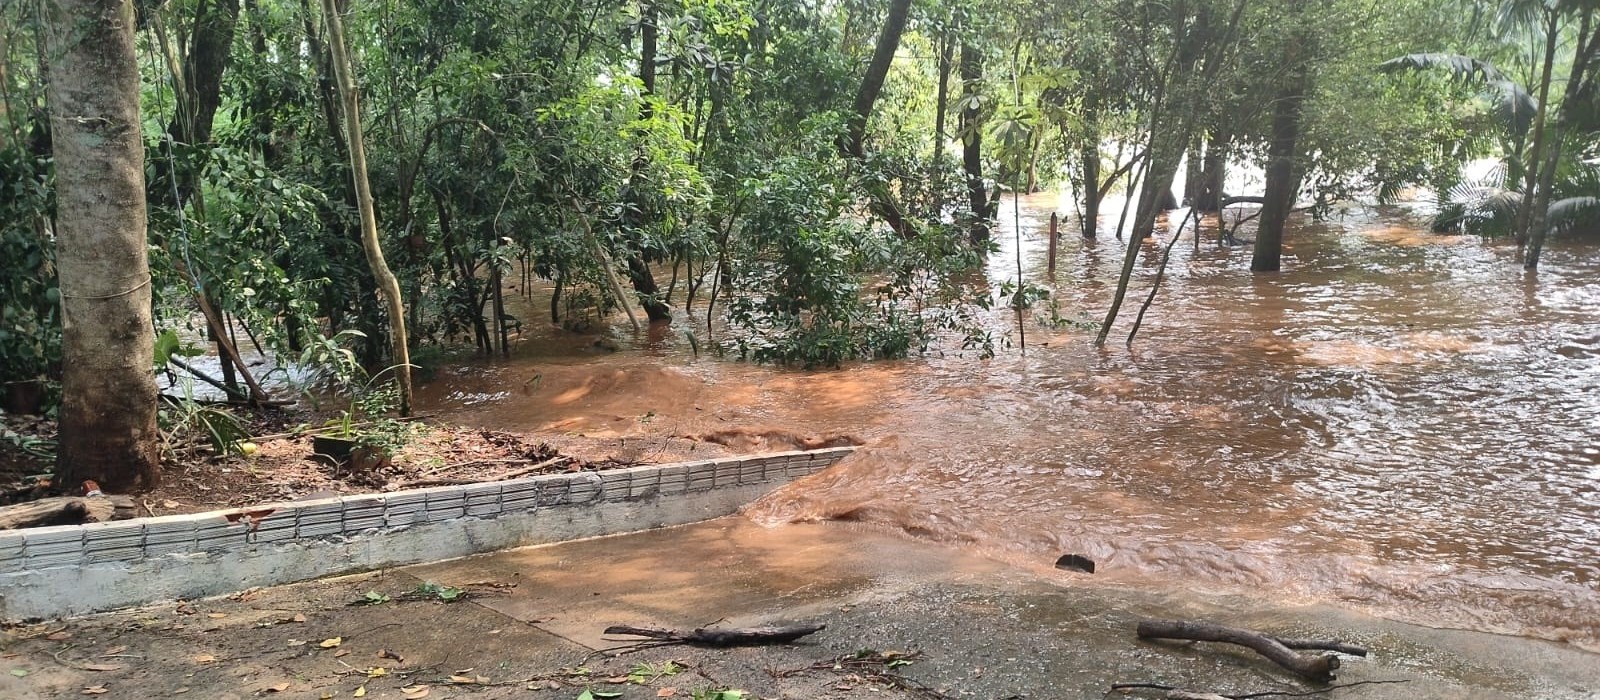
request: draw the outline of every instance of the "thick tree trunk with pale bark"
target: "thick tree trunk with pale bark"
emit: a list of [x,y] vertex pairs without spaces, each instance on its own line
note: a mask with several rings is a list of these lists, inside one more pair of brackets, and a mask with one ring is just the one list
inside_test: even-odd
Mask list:
[[71,484],[94,479],[112,493],[152,487],[159,483],[156,417],[156,389],[152,369],[151,281],[147,258],[143,156],[139,111],[139,78],[133,46],[133,9],[129,0],[56,0],[45,5],[50,26],[48,52],[52,77],[48,90],[56,171],[56,262],[62,302],[63,382],[56,481]]

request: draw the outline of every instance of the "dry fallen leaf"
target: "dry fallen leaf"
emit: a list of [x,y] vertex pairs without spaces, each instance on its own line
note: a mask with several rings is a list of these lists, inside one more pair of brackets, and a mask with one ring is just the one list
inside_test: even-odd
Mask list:
[[387,674],[387,670],[382,667],[372,667],[367,672],[368,678],[375,678],[383,676]]
[[380,658],[391,659],[403,663],[404,661],[400,655],[392,651],[384,649],[377,650],[377,656]]
[[200,654],[193,657],[193,662],[204,664],[213,663],[217,660],[215,656],[211,654]]
[[663,687],[657,691],[656,696],[661,698],[670,697],[676,695],[677,690],[673,687]]
[[263,688],[262,692],[269,693],[279,693],[289,689],[290,684],[286,682],[282,682]]
[[79,693],[83,695],[98,695],[107,693],[109,690],[102,685],[84,687]]
[[51,641],[62,641],[72,637],[72,633],[63,630],[48,635],[44,638]]
[[292,622],[300,623],[304,623],[307,619],[305,615],[297,613],[291,619]]
[[128,647],[125,645],[118,645],[106,649],[103,656],[112,656],[120,654],[127,651]]
[[319,645],[320,647],[325,649],[338,647],[342,642],[342,637],[333,637],[335,638],[324,639]]
[[107,672],[121,670],[125,667],[117,664],[92,664],[83,664],[78,667],[84,670]]
[[340,649],[334,653],[334,657],[337,658],[345,656],[349,654],[349,650],[345,649]]
[[319,700],[330,700],[335,697],[333,691],[323,691],[319,696]]
[[287,641],[287,645],[292,647],[297,646],[302,646],[308,643],[306,640],[288,639]]
[[626,684],[629,680],[628,676],[623,675],[621,676],[615,676],[605,679],[605,683],[616,684]]
[[352,694],[355,697],[364,697],[366,694],[366,689],[364,685],[357,688]]
[[449,682],[457,684],[471,684],[475,682],[474,678],[458,675],[453,675],[449,677]]
[[227,617],[226,613],[217,612],[207,613],[207,617],[213,619],[221,619]]
[[409,686],[401,688],[402,696],[405,700],[419,700],[428,696],[430,691],[428,686]]

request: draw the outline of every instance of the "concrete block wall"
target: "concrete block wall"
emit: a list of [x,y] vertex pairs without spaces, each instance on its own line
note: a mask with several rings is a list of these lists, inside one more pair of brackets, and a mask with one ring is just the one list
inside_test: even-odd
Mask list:
[[194,598],[386,567],[454,558],[501,549],[684,524],[727,515],[779,484],[830,466],[854,450],[847,447],[588,472],[544,475],[506,481],[274,504],[255,507],[93,524],[0,531],[0,620],[62,617],[179,598]]

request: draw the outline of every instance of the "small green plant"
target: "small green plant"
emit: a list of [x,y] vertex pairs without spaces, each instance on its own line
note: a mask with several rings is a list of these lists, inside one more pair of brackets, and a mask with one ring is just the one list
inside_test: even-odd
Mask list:
[[422,583],[411,592],[414,597],[448,603],[455,602],[462,599],[466,596],[466,591],[460,588],[442,585],[430,581]]
[[623,693],[612,691],[600,691],[587,688],[578,694],[576,700],[603,700],[603,699],[620,697]]
[[627,676],[629,682],[639,685],[645,685],[650,684],[662,678],[679,674],[684,669],[671,660],[659,663],[639,663],[631,667]]
[[371,606],[381,605],[392,601],[392,597],[377,591],[368,591],[362,598],[357,600],[355,604]]
[[224,407],[205,405],[194,400],[192,396],[185,394],[158,412],[158,426],[161,434],[163,451],[169,459],[174,457],[179,446],[198,437],[205,439],[214,453],[220,456],[229,455],[242,455],[243,444],[251,437],[237,416]]
[[384,375],[394,368],[389,367],[363,382],[346,382],[351,395],[349,406],[340,411],[338,417],[328,422],[326,427],[333,428],[332,436],[349,440],[386,457],[392,455],[409,442],[413,428],[408,423],[398,420],[390,415],[399,404],[399,390],[393,379],[384,379]]

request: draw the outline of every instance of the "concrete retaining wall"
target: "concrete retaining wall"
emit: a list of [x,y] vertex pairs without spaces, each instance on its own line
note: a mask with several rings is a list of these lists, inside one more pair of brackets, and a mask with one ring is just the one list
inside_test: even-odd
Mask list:
[[851,452],[851,447],[600,471],[548,475],[498,482],[275,504],[261,507],[83,525],[0,531],[0,620],[61,617],[179,598],[192,598],[392,566],[447,559],[507,548],[683,524],[727,515],[781,483],[824,469]]

